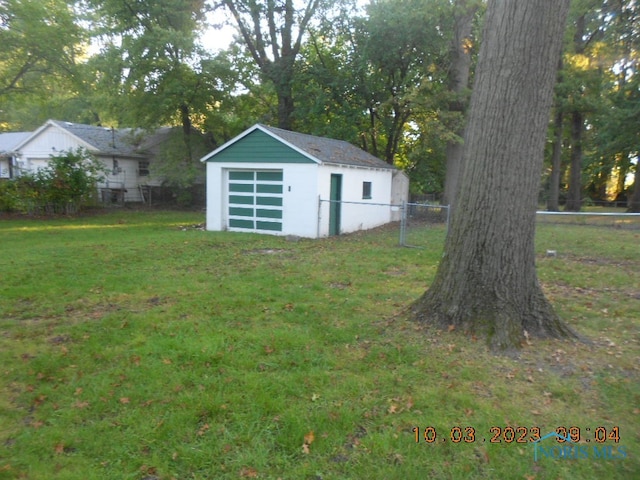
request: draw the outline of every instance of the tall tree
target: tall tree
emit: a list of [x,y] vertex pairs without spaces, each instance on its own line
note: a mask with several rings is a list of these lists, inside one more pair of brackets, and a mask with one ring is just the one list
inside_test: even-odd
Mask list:
[[[607,23],[604,33],[605,44],[610,56],[608,67],[609,73],[606,77],[608,83],[607,108],[600,111],[594,122],[596,133],[596,147],[606,174],[605,181],[608,181],[610,198],[618,201],[627,199],[629,211],[640,212],[640,171],[637,160],[640,149],[640,134],[637,127],[640,117],[640,5],[632,0],[604,1],[603,13]],[[626,182],[632,175],[634,179],[633,188],[627,188]]]
[[361,83],[367,87],[367,109],[370,122],[368,150],[388,163],[394,163],[409,122],[416,113],[429,109],[437,109],[434,103],[441,102],[445,82],[444,55],[446,40],[441,27],[449,6],[448,1],[436,0],[379,0],[367,6],[368,18],[361,28],[361,36],[358,47],[361,54],[360,72],[364,75]]
[[[367,16],[346,16],[312,31],[308,42],[302,47],[295,90],[298,98],[296,116],[298,124],[318,134],[327,134],[357,143],[364,149],[392,164],[410,165],[412,174],[421,175],[428,171],[415,163],[424,161],[426,155],[410,155],[409,144],[416,145],[415,138],[417,130],[425,131],[420,119],[428,119],[429,129],[428,142],[419,142],[424,152],[438,142],[437,150],[445,148],[439,138],[450,135],[443,119],[446,115],[448,100],[446,83],[447,61],[446,56],[451,8],[449,0],[379,0],[366,6]],[[429,155],[429,161],[437,157],[441,161],[440,155]],[[437,182],[419,182],[423,185]]]
[[[75,75],[76,62],[82,54],[85,43],[85,33],[77,21],[72,2],[65,0],[53,0],[46,2],[39,0],[3,0],[0,4],[0,79],[0,100],[6,110],[10,102],[12,106],[18,103],[18,98],[27,99],[30,104],[50,95],[51,90],[61,85],[68,85],[68,80]],[[9,112],[0,112],[6,119]],[[32,129],[35,125],[24,125]]]
[[192,201],[192,187],[195,181],[204,178],[204,166],[198,161],[211,139],[205,139],[198,130],[218,96],[218,82],[215,73],[220,63],[204,58],[197,42],[197,34],[204,26],[206,0],[86,0],[93,6],[96,37],[102,46],[101,52],[91,60],[90,67],[95,73],[94,90],[112,113],[111,121],[117,124],[154,130],[160,126],[173,125],[182,127],[166,135],[154,166],[176,193],[179,203],[187,204]]
[[569,0],[489,0],[469,114],[463,154],[464,167],[459,194],[443,256],[433,284],[413,306],[413,314],[416,319],[486,335],[490,346],[496,349],[518,348],[526,335],[558,337],[572,335],[571,331],[558,317],[543,293],[536,274],[534,245],[535,215],[546,134]]
[[211,84],[202,72],[202,55],[197,46],[197,34],[204,26],[204,0],[142,0],[133,2],[129,0],[88,0],[94,9],[94,32],[103,48],[91,61],[96,73],[96,90],[110,92],[103,100],[110,103],[118,123],[136,126],[149,127],[166,124],[178,124],[182,126],[186,140],[190,134],[194,115],[203,112],[214,93]]
[[278,127],[291,130],[293,126],[294,101],[292,90],[294,75],[294,66],[301,47],[304,36],[314,16],[320,13],[321,9],[333,3],[329,0],[306,0],[300,3],[293,0],[221,0],[213,4],[223,6],[231,13],[243,41],[265,78],[273,84],[278,98]]

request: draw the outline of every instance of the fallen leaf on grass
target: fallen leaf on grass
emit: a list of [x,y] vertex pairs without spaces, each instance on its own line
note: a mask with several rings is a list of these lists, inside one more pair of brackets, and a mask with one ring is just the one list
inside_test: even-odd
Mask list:
[[413,401],[412,397],[409,397],[406,403],[406,406],[407,410],[411,410],[412,409],[414,405],[414,401]]
[[86,401],[82,402],[78,401],[73,406],[74,408],[81,409],[85,408],[89,406],[89,402]]
[[209,424],[205,423],[198,431],[197,434],[198,436],[202,436],[208,431],[210,427]]
[[64,443],[57,443],[54,448],[54,452],[59,455],[64,453],[65,449]]
[[119,400],[120,403],[123,404],[128,404],[130,403],[130,399],[127,397],[121,397]]
[[313,430],[311,430],[305,435],[304,436],[304,443],[308,445],[310,445],[315,440],[315,436]]
[[240,477],[245,478],[257,478],[258,474],[257,470],[251,467],[243,467],[240,471]]
[[304,436],[304,442],[302,446],[302,451],[305,455],[310,453],[309,445],[315,440],[315,435],[313,431],[313,429],[306,434]]
[[140,471],[145,474],[151,476],[155,476],[157,473],[157,468],[152,466],[143,465],[140,467]]

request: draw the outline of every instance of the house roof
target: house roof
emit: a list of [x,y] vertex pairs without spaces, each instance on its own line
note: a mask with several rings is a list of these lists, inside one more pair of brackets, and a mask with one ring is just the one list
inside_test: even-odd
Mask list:
[[15,151],[15,147],[31,135],[31,132],[12,132],[8,133],[0,133],[0,155],[13,153]]
[[54,120],[48,120],[45,124],[35,131],[29,134],[14,147],[19,149],[33,138],[37,137],[42,131],[51,126],[65,131],[76,139],[78,143],[94,153],[112,156],[142,157],[137,147],[136,140],[136,132],[132,129],[114,129],[106,127],[95,126]]
[[371,168],[396,170],[393,166],[355,146],[345,141],[299,133],[260,124],[257,124],[247,130],[201,159],[204,162],[256,130],[260,130],[290,147],[317,163],[326,163]]
[[111,155],[126,156],[140,156],[135,140],[135,131],[129,128],[125,129],[116,129],[105,127],[71,123],[54,120],[50,120],[49,123],[65,130],[74,136],[96,149],[99,153]]

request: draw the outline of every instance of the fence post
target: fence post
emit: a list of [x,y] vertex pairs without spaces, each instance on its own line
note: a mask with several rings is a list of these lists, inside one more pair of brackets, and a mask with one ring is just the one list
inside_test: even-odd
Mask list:
[[405,239],[406,223],[407,209],[407,205],[406,201],[402,201],[401,212],[401,220],[400,237],[399,242],[400,240],[400,246],[405,246]]
[[450,204],[446,206],[447,212],[447,224],[446,222],[447,227],[446,231],[447,235],[448,235],[450,224]]

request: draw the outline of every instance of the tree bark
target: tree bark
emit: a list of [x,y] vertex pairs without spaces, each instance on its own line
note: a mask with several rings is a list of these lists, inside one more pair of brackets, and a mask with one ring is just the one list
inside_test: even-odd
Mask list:
[[[469,4],[469,0],[460,0],[458,7],[459,13],[455,19],[453,37],[450,53],[451,57],[451,64],[449,76],[449,88],[456,97],[456,101],[452,102],[449,107],[452,112],[458,112],[463,116],[467,106],[465,95],[469,87],[469,81],[471,61],[471,55],[469,43],[471,35],[474,17],[478,8],[478,3]],[[446,166],[444,192],[441,201],[443,205],[453,206],[461,170],[463,146],[461,141],[448,141],[446,148]],[[464,120],[461,125],[455,132],[461,139],[464,135]]]
[[536,273],[534,243],[536,205],[548,121],[569,0],[489,0],[465,138],[461,185],[442,259],[432,286],[412,307],[413,318],[445,327],[453,326],[467,332],[486,336],[490,347],[501,350],[520,347],[525,335],[558,337],[575,335],[558,317],[542,292]]

